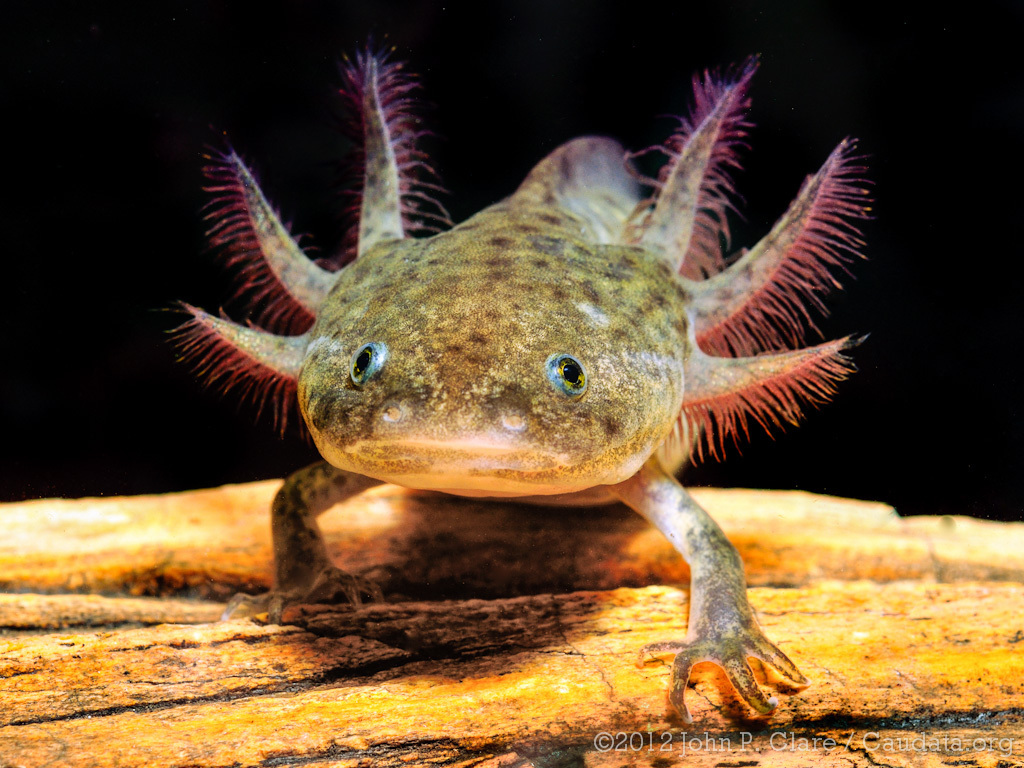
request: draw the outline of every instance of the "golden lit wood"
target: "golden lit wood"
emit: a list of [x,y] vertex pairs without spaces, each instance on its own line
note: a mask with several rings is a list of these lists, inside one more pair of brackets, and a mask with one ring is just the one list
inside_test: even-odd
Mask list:
[[[561,511],[454,499],[384,487],[329,512],[322,521],[341,565],[356,572],[373,568],[397,602],[360,608],[304,607],[286,611],[287,626],[265,626],[246,620],[217,623],[222,605],[204,599],[267,586],[270,563],[268,504],[277,483],[260,483],[185,494],[120,499],[48,500],[0,506],[0,585],[11,593],[0,598],[0,766],[206,766],[280,764],[347,765],[513,765],[557,753],[572,766],[664,765],[664,758],[688,764],[827,765],[1013,765],[1024,757],[1024,526],[954,518],[899,519],[886,506],[796,493],[703,490],[696,492],[740,549],[748,565],[752,601],[768,633],[815,683],[796,696],[779,688],[780,707],[772,719],[753,721],[714,667],[699,668],[687,697],[696,722],[686,728],[667,704],[668,658],[636,666],[637,650],[646,643],[679,637],[686,628],[686,598],[684,565],[655,531],[623,507]],[[617,750],[597,752],[594,739],[604,732]]]

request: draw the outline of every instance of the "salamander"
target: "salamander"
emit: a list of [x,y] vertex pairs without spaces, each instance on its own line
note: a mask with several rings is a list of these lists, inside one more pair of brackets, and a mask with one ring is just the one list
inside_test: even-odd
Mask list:
[[296,409],[324,461],[289,476],[272,504],[275,588],[260,597],[238,596],[225,615],[267,610],[279,622],[283,605],[334,598],[381,599],[379,587],[339,569],[329,559],[316,518],[334,504],[383,482],[462,495],[526,500],[548,504],[623,502],[655,525],[687,561],[692,573],[686,636],[639,649],[648,654],[674,654],[669,698],[685,720],[691,720],[683,695],[695,662],[719,664],[744,700],[758,713],[769,714],[778,704],[755,681],[748,659],[765,661],[796,689],[810,682],[760,628],[747,599],[743,567],[737,551],[675,477],[684,463],[722,454],[726,444],[756,424],[772,427],[798,422],[807,406],[826,401],[853,368],[846,352],[857,341],[851,337],[802,347],[825,293],[839,284],[835,275],[863,250],[859,222],[870,215],[865,169],[853,139],[841,141],[767,234],[750,249],[732,249],[728,221],[736,201],[732,179],[749,134],[749,86],[758,62],[693,77],[693,106],[664,143],[646,151],[665,158],[658,174],[643,177],[618,141],[590,135],[567,142],[545,157],[510,196],[454,226],[435,198],[436,178],[422,149],[415,78],[389,56],[366,51],[345,62],[340,94],[352,117],[347,129],[355,147],[352,227],[337,265],[310,260],[265,197],[249,168],[232,149],[209,157],[211,240],[226,250],[253,308],[245,324],[183,304],[190,317],[178,333],[184,354],[213,382],[250,394],[282,420]]

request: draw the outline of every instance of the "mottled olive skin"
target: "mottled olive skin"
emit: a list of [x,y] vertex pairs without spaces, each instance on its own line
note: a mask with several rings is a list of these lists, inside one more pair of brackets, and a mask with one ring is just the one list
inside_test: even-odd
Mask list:
[[[665,261],[631,245],[598,245],[580,236],[583,224],[568,212],[516,202],[514,198],[489,208],[451,230],[427,239],[382,241],[344,269],[319,312],[299,379],[299,404],[318,449],[329,462],[342,469],[402,485],[473,495],[506,496],[565,493],[620,482],[634,475],[670,432],[683,400],[683,357],[688,346],[684,290]],[[585,367],[587,385],[582,397],[569,396],[549,379],[545,363],[552,354],[569,354]],[[353,354],[370,341],[387,346],[387,360],[361,387],[349,376]]]

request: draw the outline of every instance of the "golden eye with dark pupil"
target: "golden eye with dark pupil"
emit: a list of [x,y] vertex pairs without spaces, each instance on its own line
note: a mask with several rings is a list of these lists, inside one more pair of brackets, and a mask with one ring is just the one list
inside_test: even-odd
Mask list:
[[349,373],[352,384],[359,388],[363,385],[380,370],[386,361],[388,354],[387,346],[381,342],[371,342],[360,347],[353,355],[350,361]]
[[570,358],[564,358],[560,363],[560,372],[562,377],[568,385],[574,388],[579,388],[583,386],[585,382],[585,378],[582,370],[578,363]]
[[352,371],[355,376],[360,377],[366,370],[370,364],[373,356],[371,347],[364,347],[357,356],[353,365]]
[[586,391],[588,382],[586,371],[582,363],[571,356],[564,354],[554,354],[547,359],[546,366],[548,378],[555,388],[565,395],[573,399],[579,399]]

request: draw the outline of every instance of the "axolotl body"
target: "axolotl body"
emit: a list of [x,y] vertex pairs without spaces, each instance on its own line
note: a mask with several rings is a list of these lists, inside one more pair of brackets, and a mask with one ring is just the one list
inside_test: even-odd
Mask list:
[[717,662],[751,708],[769,714],[777,704],[756,683],[747,659],[766,661],[796,688],[809,683],[789,658],[764,636],[747,601],[742,562],[717,525],[674,478],[684,461],[722,452],[725,438],[746,430],[748,423],[797,422],[804,404],[821,402],[852,368],[843,353],[850,338],[794,350],[811,324],[807,306],[822,308],[820,294],[836,284],[830,270],[859,252],[858,219],[867,215],[867,198],[851,140],[840,144],[763,240],[749,250],[726,255],[732,171],[746,134],[747,89],[756,61],[725,75],[694,77],[694,107],[659,151],[668,159],[656,178],[639,178],[622,146],[609,138],[583,137],[562,145],[538,164],[515,193],[454,227],[423,238],[409,236],[418,217],[428,215],[421,153],[410,78],[400,66],[368,51],[343,67],[343,95],[352,111],[361,191],[354,199],[353,260],[336,271],[309,260],[261,193],[250,171],[233,151],[213,159],[207,172],[216,195],[211,236],[241,268],[243,288],[255,292],[255,324],[242,325],[186,305],[193,318],[181,328],[183,347],[211,379],[274,399],[282,416],[295,402],[324,461],[290,476],[272,503],[275,589],[259,598],[236,597],[225,615],[267,608],[278,621],[284,604],[381,593],[375,585],[332,565],[315,519],[334,504],[382,482],[470,496],[517,498],[552,504],[622,501],[652,522],[688,561],[692,575],[687,636],[641,650],[675,654],[670,700],[688,721],[684,692],[695,662]]

